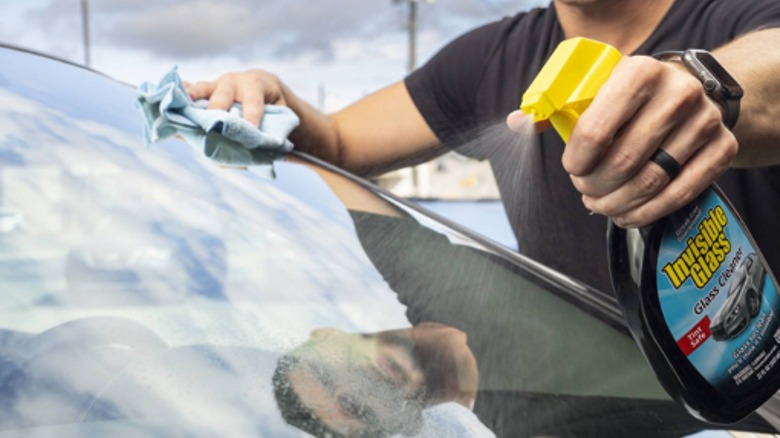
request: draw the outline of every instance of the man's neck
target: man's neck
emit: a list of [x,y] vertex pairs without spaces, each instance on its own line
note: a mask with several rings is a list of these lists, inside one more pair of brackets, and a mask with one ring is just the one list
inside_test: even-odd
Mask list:
[[566,38],[579,37],[586,37],[607,43],[615,47],[623,54],[633,53],[649,37],[671,7],[675,0],[554,0],[554,5]]

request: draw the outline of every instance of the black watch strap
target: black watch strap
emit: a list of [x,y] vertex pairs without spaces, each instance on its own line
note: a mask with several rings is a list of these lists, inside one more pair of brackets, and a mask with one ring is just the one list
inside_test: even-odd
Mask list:
[[[740,108],[740,99],[742,95],[742,90],[730,75],[714,59],[709,53],[704,51],[691,49],[686,51],[665,51],[654,54],[653,57],[662,61],[679,62],[692,74],[701,82],[705,92],[708,96],[720,105],[723,111],[723,123],[728,129],[732,129],[735,125],[739,116]],[[698,53],[705,53],[711,61],[717,65],[714,67],[721,71],[717,72],[711,68],[707,70],[705,66],[701,65],[696,65],[690,57]],[[737,92],[729,93],[722,81],[727,81],[737,88]],[[718,77],[718,75],[726,76],[724,78]]]

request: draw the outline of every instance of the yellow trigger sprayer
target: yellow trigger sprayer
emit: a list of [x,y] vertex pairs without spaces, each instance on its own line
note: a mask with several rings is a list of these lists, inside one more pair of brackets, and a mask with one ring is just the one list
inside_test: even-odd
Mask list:
[[574,38],[562,42],[557,48],[522,97],[521,111],[533,118],[534,123],[549,120],[564,141],[568,142],[569,137],[579,117],[588,107],[599,90],[621,58],[619,51],[609,45],[585,38]]
[[[738,421],[754,411],[780,389],[780,298],[777,281],[747,228],[717,185],[713,184],[691,203],[648,226],[637,229],[622,229],[610,222],[607,234],[607,250],[612,283],[616,297],[633,336],[661,383],[670,395],[696,417],[709,422],[726,424]],[[579,117],[588,107],[621,58],[617,50],[603,43],[582,38],[562,42],[525,93],[520,108],[536,122],[549,120],[566,143]]]

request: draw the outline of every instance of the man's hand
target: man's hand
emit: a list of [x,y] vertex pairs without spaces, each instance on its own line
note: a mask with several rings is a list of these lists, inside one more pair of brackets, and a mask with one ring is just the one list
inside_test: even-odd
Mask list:
[[[649,224],[689,203],[729,168],[738,150],[737,140],[722,123],[722,114],[718,106],[706,96],[700,82],[684,69],[643,56],[623,57],[590,106],[582,115],[572,133],[563,155],[562,163],[582,197],[584,206],[593,212],[609,216],[621,227],[637,227]],[[659,147],[670,155],[682,166],[679,176],[672,180],[660,166],[649,160]],[[511,114],[508,123],[512,126]]]
[[241,72],[224,74],[214,81],[202,81],[194,83],[184,83],[191,99],[208,99],[208,109],[228,110],[234,103],[241,103],[244,119],[258,127],[263,117],[265,104],[288,106],[300,118],[300,125],[290,133],[289,139],[295,144],[296,150],[310,153],[326,160],[339,164],[337,160],[341,157],[338,128],[335,122],[327,116],[293,94],[276,75],[263,70],[254,69]]
[[362,99],[343,109],[331,114],[324,114],[297,96],[275,75],[263,70],[249,70],[244,72],[224,74],[214,81],[184,83],[191,99],[209,99],[208,108],[226,110],[235,102],[242,103],[244,119],[257,126],[261,121],[265,103],[290,107],[300,118],[300,125],[289,136],[296,150],[309,153],[351,171],[367,175],[373,175],[442,154],[444,149],[417,109],[403,82],[399,81]]
[[228,110],[235,101],[242,104],[244,118],[255,126],[259,125],[262,118],[265,104],[271,104],[287,106],[287,102],[285,96],[284,87],[279,79],[271,73],[261,70],[249,70],[244,72],[224,74],[214,81],[203,81],[192,84],[185,83],[186,89],[193,100],[202,99],[208,99],[208,109]]

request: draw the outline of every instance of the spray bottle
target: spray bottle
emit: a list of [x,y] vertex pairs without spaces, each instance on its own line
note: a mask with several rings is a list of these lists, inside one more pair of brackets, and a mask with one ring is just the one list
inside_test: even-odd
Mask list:
[[[777,282],[748,230],[720,189],[714,184],[691,203],[648,226],[631,229],[618,228],[610,220],[607,233],[608,257],[613,288],[632,335],[666,391],[697,418],[714,423],[726,424],[738,421],[758,408],[780,388],[780,299]],[[622,56],[617,50],[605,44],[581,37],[562,42],[523,96],[521,109],[537,122],[547,119],[566,142],[581,113],[585,111]]]

